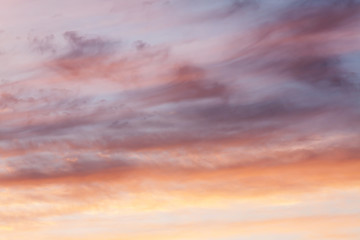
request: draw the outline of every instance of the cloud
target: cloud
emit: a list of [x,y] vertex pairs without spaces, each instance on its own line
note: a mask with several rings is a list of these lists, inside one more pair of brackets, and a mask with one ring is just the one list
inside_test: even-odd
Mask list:
[[69,31],[62,34],[67,44],[67,51],[49,63],[49,67],[62,74],[65,74],[77,77],[81,77],[85,74],[89,77],[97,73],[98,67],[105,64],[113,54],[116,45],[109,41],[103,39],[99,37],[85,37],[81,35],[74,31]]
[[48,35],[46,36],[41,38],[39,37],[34,37],[30,36],[28,37],[30,44],[31,48],[37,52],[38,52],[41,54],[45,54],[49,53],[54,54],[57,52],[57,49],[54,43],[55,36],[53,35]]
[[239,1],[241,0],[237,0],[233,1],[226,1],[230,4],[226,4],[227,6],[207,12],[203,14],[200,14],[195,17],[192,18],[192,22],[198,23],[200,22],[213,21],[217,21],[232,17],[233,16],[244,14],[248,11],[253,9],[258,8],[258,4],[256,0],[245,0]]
[[[291,6],[280,14],[279,19],[260,28],[260,33],[258,41],[250,50],[250,55],[249,60],[253,62],[259,60],[260,64],[254,64],[266,71],[273,72],[277,74],[285,74],[289,77],[302,83],[309,84],[322,88],[335,87],[340,87],[342,88],[351,86],[355,79],[350,79],[355,76],[352,75],[342,67],[340,57],[336,53],[332,54],[334,48],[337,40],[332,40],[332,36],[340,33],[349,29],[355,30],[354,27],[358,21],[359,4],[354,1],[333,1],[328,2],[322,1],[319,5],[310,1],[303,1],[302,4],[298,3]],[[256,59],[251,59],[252,54]]]
[[[352,56],[357,64],[359,32],[359,2],[347,0],[343,1],[294,1],[290,3],[267,3],[258,0],[258,11],[251,11],[254,1],[226,1],[210,11],[204,1],[175,1],[164,4],[149,4],[121,2],[115,16],[108,12],[115,2],[99,3],[106,14],[100,26],[90,21],[79,31],[64,30],[61,23],[67,14],[57,20],[62,27],[52,33],[48,31],[34,32],[27,40],[28,57],[43,61],[34,71],[18,74],[18,81],[0,85],[0,186],[7,191],[0,192],[0,217],[3,222],[40,221],[44,219],[124,208],[155,209],[170,207],[178,209],[197,206],[199,202],[210,201],[209,207],[215,207],[215,200],[224,205],[228,201],[273,197],[281,195],[291,196],[359,188],[359,149],[359,80],[354,67],[349,63]],[[194,18],[188,10],[193,7],[200,11]],[[132,6],[131,11],[122,12],[128,4]],[[133,13],[136,21],[128,20]],[[98,5],[94,4],[94,13],[98,11]],[[148,25],[155,25],[154,29],[148,30]],[[4,212],[6,208],[12,209],[10,213]],[[157,26],[158,21],[168,19]],[[20,47],[14,54],[22,52]]]

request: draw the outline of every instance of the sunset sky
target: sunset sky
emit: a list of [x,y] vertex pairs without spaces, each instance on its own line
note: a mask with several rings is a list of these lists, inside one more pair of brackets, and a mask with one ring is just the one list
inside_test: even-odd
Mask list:
[[279,240],[360,240],[360,1],[354,0],[41,0],[0,0],[0,240]]

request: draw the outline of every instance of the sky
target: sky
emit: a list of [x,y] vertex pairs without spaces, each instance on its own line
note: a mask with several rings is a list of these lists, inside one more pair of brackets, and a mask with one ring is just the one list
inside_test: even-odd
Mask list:
[[360,1],[354,0],[39,0],[0,0],[0,240],[251,240],[360,240]]

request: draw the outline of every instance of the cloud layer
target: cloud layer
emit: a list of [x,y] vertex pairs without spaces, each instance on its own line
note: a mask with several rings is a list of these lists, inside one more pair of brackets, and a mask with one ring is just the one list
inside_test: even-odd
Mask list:
[[[178,231],[191,232],[176,239],[265,239],[295,239],[309,239],[308,222],[318,222],[322,227],[335,226],[332,232],[317,231],[311,236],[320,239],[356,239],[360,233],[354,230],[360,211],[351,200],[359,197],[360,176],[359,127],[360,114],[359,45],[360,2],[353,0],[331,1],[221,1],[212,3],[200,0],[192,1],[65,1],[61,4],[54,1],[19,1],[2,3],[12,14],[0,10],[9,19],[0,33],[2,41],[0,59],[2,63],[0,93],[0,230],[7,239],[25,239],[24,231],[35,237],[52,236],[56,239],[173,239]],[[291,207],[282,202],[279,212],[258,220],[231,218],[228,209],[239,212],[249,207],[254,211],[261,206],[270,210],[275,207],[266,201],[275,198],[287,203],[293,196],[302,199]],[[340,205],[352,204],[354,211],[333,213],[326,207],[317,215],[299,215],[303,208],[307,209],[306,197],[312,194],[311,204],[326,206],[324,195],[340,198]],[[142,227],[140,233],[120,231],[113,224],[127,215],[153,218],[154,222],[137,224],[133,220],[131,227]],[[202,216],[195,212],[206,207],[209,214],[219,208],[225,220],[219,223],[205,216],[196,221],[194,228],[187,225],[194,216]],[[161,212],[177,214],[194,209],[193,216],[187,216],[172,223],[162,220]],[[91,215],[107,218],[108,224],[96,230],[89,229],[82,223],[96,224]],[[288,235],[279,236],[271,228],[282,229],[290,225]],[[353,224],[345,226],[328,218],[338,217]],[[64,223],[67,218],[77,222],[79,226],[71,227]],[[215,233],[208,237],[205,226],[214,226]],[[58,231],[65,226],[70,228],[67,235]],[[287,208],[294,209],[294,215],[287,215]],[[251,229],[262,228],[264,236]],[[347,198],[347,192],[358,192]],[[240,225],[248,231],[238,231]]]

